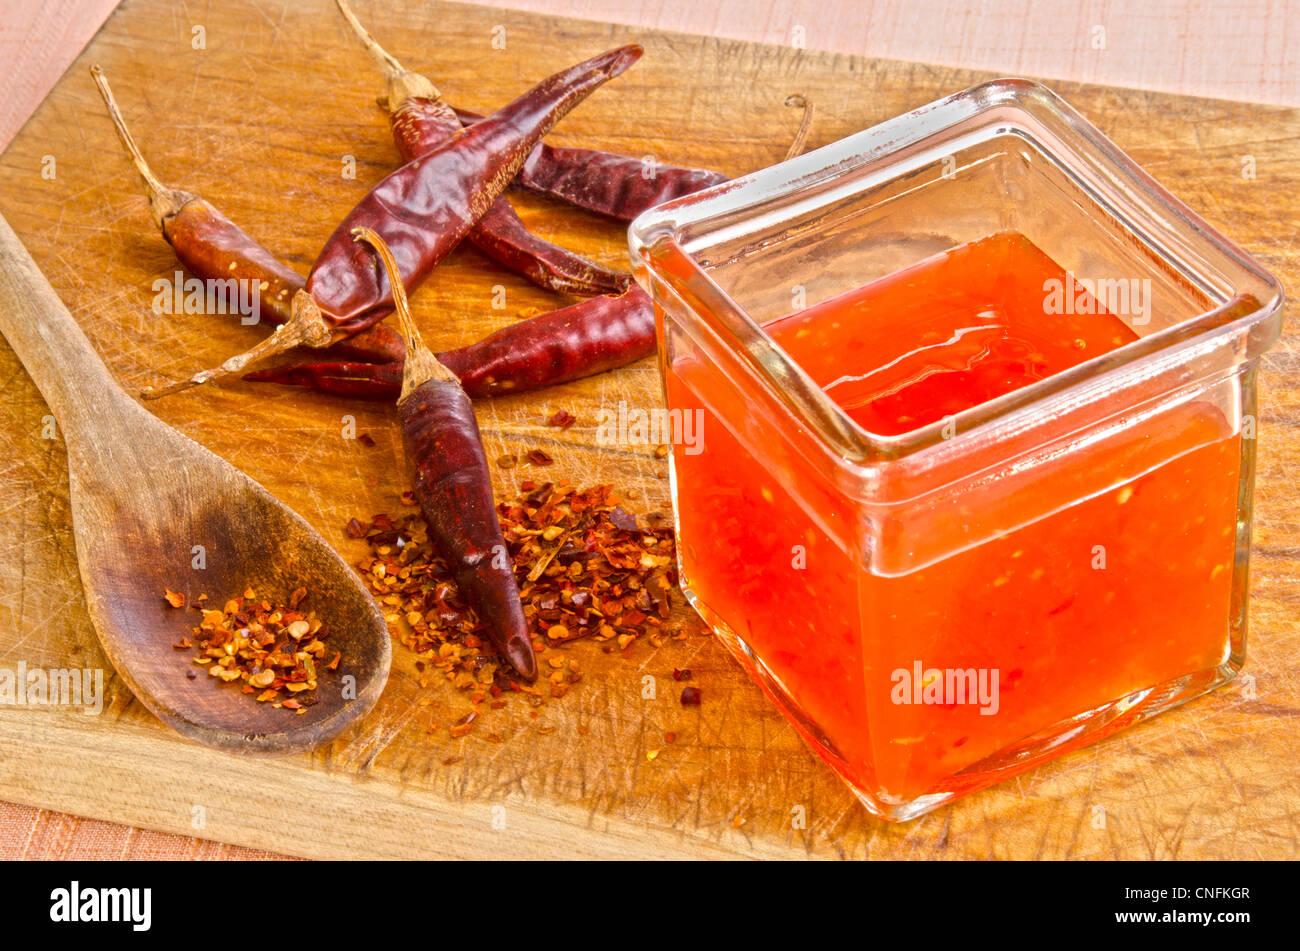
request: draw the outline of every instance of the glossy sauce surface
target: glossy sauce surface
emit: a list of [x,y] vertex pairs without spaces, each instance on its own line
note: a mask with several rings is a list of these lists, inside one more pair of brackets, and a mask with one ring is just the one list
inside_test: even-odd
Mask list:
[[773,339],[866,431],[882,435],[898,435],[1018,389],[1138,339],[1136,332],[1085,294],[1069,294],[1076,286],[1065,270],[1022,235],[1003,231],[958,248],[764,326]]

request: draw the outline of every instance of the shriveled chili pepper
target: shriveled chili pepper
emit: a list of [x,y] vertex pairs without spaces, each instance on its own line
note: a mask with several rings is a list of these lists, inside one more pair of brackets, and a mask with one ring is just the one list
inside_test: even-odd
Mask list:
[[370,227],[388,242],[398,266],[397,272],[408,290],[418,286],[482,216],[517,172],[533,145],[564,115],[600,85],[629,68],[643,52],[639,46],[630,45],[604,53],[549,78],[489,118],[458,133],[444,145],[404,165],[377,184],[346,217],[326,243],[309,276],[305,290],[294,295],[292,318],[256,347],[190,379],[144,395],[154,398],[241,371],[252,361],[301,345],[320,347],[366,329],[393,311],[393,290],[383,271],[375,269],[373,258],[351,240],[354,227]]
[[[438,359],[457,374],[466,392],[474,398],[529,391],[621,367],[655,353],[656,343],[653,309],[649,297],[637,286],[620,295],[598,297],[512,324],[468,346],[440,353]],[[399,365],[340,361],[277,367],[244,375],[246,380],[308,387],[331,393],[368,398],[392,398],[400,391],[401,369]]]
[[[620,220],[630,221],[646,210],[664,202],[728,181],[728,177],[717,171],[658,164],[651,156],[637,158],[603,150],[554,147],[544,142],[536,145],[515,180],[517,185]],[[785,100],[785,106],[803,108],[803,118],[784,159],[790,159],[802,151],[815,114],[813,101],[795,93]],[[466,126],[480,121],[482,116],[457,108],[456,114]]]
[[[613,272],[577,254],[530,233],[505,197],[497,199],[467,236],[468,240],[490,257],[544,289],[581,296],[622,292],[631,284],[630,274]],[[374,39],[352,12],[346,0],[335,0],[341,12],[386,78],[388,94],[380,100],[389,114],[395,142],[406,163],[438,147],[464,126],[429,78],[406,69]]]
[[466,391],[475,397],[524,392],[585,377],[627,365],[656,352],[654,312],[650,298],[640,287],[634,286],[621,295],[592,298],[507,327],[471,345],[440,354],[440,360],[458,374]]
[[[652,354],[656,348],[653,310],[648,296],[634,286],[622,295],[594,298],[511,325],[471,345],[439,354],[439,359],[456,372],[472,398],[527,391],[570,381],[623,366]],[[368,398],[390,398],[400,390],[400,368],[357,361],[335,361],[280,367],[245,375],[248,380],[306,387],[326,392]],[[786,98],[785,105],[803,109],[801,121],[786,155],[787,160],[803,151],[815,113],[814,102],[798,94]]]
[[[728,177],[715,171],[658,164],[651,157],[639,158],[601,150],[555,147],[542,143],[533,149],[516,178],[516,183],[530,190],[558,198],[579,207],[628,222],[642,212],[659,204],[726,181]],[[457,115],[470,128],[483,117],[457,108]]]
[[483,624],[491,641],[516,671],[530,681],[536,678],[537,666],[512,561],[506,545],[493,500],[490,472],[472,404],[452,371],[440,363],[424,343],[410,314],[395,256],[382,237],[373,229],[358,227],[354,238],[374,248],[393,287],[394,308],[408,351],[397,405],[414,495],[427,521],[430,539],[451,570],[458,587]]
[[379,363],[354,361],[333,361],[272,367],[243,374],[243,380],[309,388],[322,392],[361,398],[391,400],[400,393],[404,366],[401,362]]
[[[151,216],[187,271],[201,280],[252,281],[258,286],[259,318],[277,326],[291,319],[293,296],[307,284],[304,278],[290,269],[210,203],[196,195],[163,184],[148,165],[124,121],[102,68],[95,64],[90,70],[121,142],[144,183],[150,203]],[[404,351],[400,337],[388,327],[377,325],[330,348],[341,358],[378,362],[401,361]]]

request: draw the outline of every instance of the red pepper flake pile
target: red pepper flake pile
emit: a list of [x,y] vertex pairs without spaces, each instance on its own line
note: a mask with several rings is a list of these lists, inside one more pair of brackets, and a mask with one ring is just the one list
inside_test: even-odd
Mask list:
[[[579,491],[566,480],[542,485],[525,480],[517,497],[496,506],[542,672],[536,685],[516,681],[494,652],[479,621],[465,603],[444,563],[431,550],[424,521],[418,514],[375,516],[364,533],[373,553],[358,566],[383,608],[397,639],[421,658],[416,669],[426,664],[438,670],[459,689],[470,693],[470,702],[500,708],[507,693],[525,694],[534,706],[564,695],[583,678],[579,662],[559,649],[584,637],[606,644],[605,650],[625,649],[643,636],[657,648],[669,636],[685,637],[669,629],[670,591],[677,584],[673,530],[625,511],[609,485]],[[474,723],[472,716],[449,727],[453,738],[469,734]]]
[[555,426],[565,431],[576,422],[576,417],[562,409],[556,412],[548,421],[548,425]]
[[[226,683],[241,682],[241,693],[256,695],[256,701],[302,714],[319,700],[316,694],[318,669],[337,670],[342,655],[325,647],[326,628],[313,612],[297,610],[307,594],[305,587],[293,591],[287,608],[274,606],[251,589],[226,602],[222,610],[206,610],[196,605],[202,616],[200,624],[192,629],[199,652],[193,663],[207,668],[209,676]],[[174,607],[182,607],[185,598],[167,590],[164,598]],[[195,646],[188,637],[183,637],[172,648],[187,651]]]

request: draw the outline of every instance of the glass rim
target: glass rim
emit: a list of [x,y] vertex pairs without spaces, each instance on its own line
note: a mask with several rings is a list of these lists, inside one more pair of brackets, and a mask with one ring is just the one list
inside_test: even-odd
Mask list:
[[[847,465],[863,465],[904,458],[941,442],[948,443],[977,431],[996,437],[995,429],[1022,430],[1031,414],[1093,400],[1127,382],[1130,374],[1144,377],[1210,352],[1276,313],[1283,303],[1283,286],[1258,261],[1164,189],[1092,124],[1047,87],[1029,79],[996,79],[970,87],[795,158],[642,212],[628,228],[634,271],[643,284],[647,270],[662,280],[692,311],[712,318],[710,324],[788,407]],[[815,209],[849,189],[834,184],[848,174],[873,166],[864,181],[849,183],[853,194],[867,192],[899,177],[911,167],[899,154],[939,140],[954,127],[992,112],[980,142],[1001,134],[1020,136],[1052,162],[1067,162],[1028,126],[1039,126],[1067,147],[1095,173],[1114,183],[1111,203],[1091,196],[1217,304],[1203,312],[1063,371],[950,416],[894,436],[873,433],[852,420],[715,280],[696,259],[692,252],[760,228],[763,221],[786,213],[792,203]],[[1205,286],[1183,259],[1200,247],[1225,260],[1234,292],[1226,295]],[[1146,213],[1147,230],[1134,227],[1132,213]],[[1115,205],[1131,204],[1130,214],[1120,214]],[[1276,325],[1265,347],[1275,341],[1281,327]],[[1173,253],[1170,244],[1182,244],[1184,254]],[[1013,122],[1009,110],[1030,121]]]

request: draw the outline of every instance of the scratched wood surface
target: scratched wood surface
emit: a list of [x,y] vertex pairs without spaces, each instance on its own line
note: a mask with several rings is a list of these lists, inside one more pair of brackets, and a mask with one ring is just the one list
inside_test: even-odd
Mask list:
[[[453,741],[445,727],[469,709],[466,698],[439,682],[420,688],[413,657],[397,645],[390,687],[367,721],[314,755],[276,761],[231,758],[180,739],[143,711],[109,669],[104,713],[0,707],[0,798],[306,856],[659,856],[1047,858],[1294,857],[1300,832],[1300,678],[1296,589],[1300,540],[1293,473],[1300,450],[1300,392],[1291,323],[1284,343],[1264,361],[1249,680],[905,826],[876,823],[800,741],[713,639],[693,628],[687,640],[606,655],[593,643],[574,649],[588,676],[576,690],[531,715],[524,704],[486,713],[471,736]],[[169,4],[159,0],[127,0],[0,159],[0,207],[121,382],[131,389],[213,363],[257,336],[225,317],[154,315],[152,282],[175,271],[85,71],[93,61],[103,64],[146,153],[164,179],[203,195],[304,272],[335,221],[395,162],[395,151],[373,99],[380,84],[327,0]],[[550,71],[609,46],[635,39],[648,48],[643,61],[564,121],[554,138],[741,173],[781,158],[797,121],[780,103],[800,91],[820,106],[811,144],[821,144],[985,78],[968,71],[816,53],[461,6],[410,1],[356,7],[393,53],[432,77],[454,103],[491,109]],[[1163,182],[1290,282],[1300,271],[1294,182],[1300,173],[1300,111],[1104,88],[1053,84]],[[403,472],[390,411],[386,407],[238,383],[153,404],[154,412],[264,483],[352,558],[365,552],[342,532],[348,517],[397,510]],[[41,436],[47,408],[7,346],[1,346],[0,667],[106,667],[83,604],[71,536],[63,445]],[[482,403],[479,415],[491,455],[542,447],[558,461],[542,475],[638,488],[643,509],[666,506],[665,467],[649,447],[598,447],[594,423],[603,408],[657,404],[657,373],[651,362],[538,394]],[[414,298],[430,343],[442,348],[483,334],[553,301],[468,249],[458,251]],[[524,196],[515,203],[532,227],[613,266],[626,260],[621,227]],[[681,708],[670,672],[689,665],[705,695],[701,708]],[[496,473],[499,493],[539,473],[524,467]],[[558,407],[580,419],[563,434],[543,422]],[[375,446],[343,438],[348,415]],[[645,676],[655,677],[656,699],[644,698]],[[205,49],[193,49],[194,27],[203,26]]]

